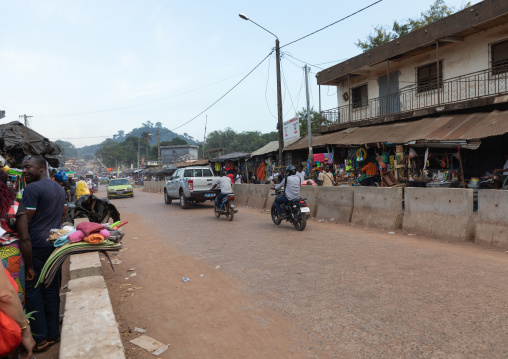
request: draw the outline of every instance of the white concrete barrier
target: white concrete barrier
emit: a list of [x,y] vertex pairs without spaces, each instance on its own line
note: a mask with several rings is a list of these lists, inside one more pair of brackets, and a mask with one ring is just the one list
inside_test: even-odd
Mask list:
[[267,208],[267,202],[270,192],[270,185],[262,184],[249,184],[249,194],[247,204],[247,206],[255,208],[263,209]]
[[358,225],[387,228],[402,228],[403,210],[402,212],[403,188],[358,187],[354,187],[354,201],[352,218],[351,222]]
[[353,187],[327,187],[323,186],[321,187],[317,187],[317,202],[316,219],[322,219],[333,220],[333,222],[342,223],[350,223],[353,210],[354,199],[353,192]]
[[508,248],[508,191],[502,190],[489,190],[485,189],[478,192],[478,221],[476,227],[476,242],[492,246]]
[[143,191],[146,192],[159,193],[163,193],[164,191],[164,186],[165,182],[163,181],[144,181],[143,185]]
[[76,279],[71,279],[68,283],[68,289],[65,302],[65,314],[63,322],[59,354],[59,359],[95,359],[99,358],[118,359],[125,359],[124,349],[103,275],[94,275],[97,271],[97,265],[100,261],[98,251],[71,256],[71,275]]
[[311,211],[310,213],[312,217],[316,217],[316,215],[318,208],[318,186],[301,186],[300,194],[301,198],[306,198],[306,202]]
[[234,184],[233,190],[235,195],[235,205],[240,206],[247,206],[248,197],[250,193],[249,184]]
[[405,188],[405,207],[403,225],[403,229],[412,232],[417,232],[438,238],[459,240],[462,241],[473,241],[475,236],[473,214],[473,189],[441,188]]

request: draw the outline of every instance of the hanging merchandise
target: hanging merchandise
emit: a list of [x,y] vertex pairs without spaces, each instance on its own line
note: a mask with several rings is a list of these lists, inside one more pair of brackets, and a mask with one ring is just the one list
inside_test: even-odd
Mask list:
[[215,170],[216,172],[220,172],[220,162],[215,162]]
[[324,162],[325,160],[325,154],[323,153],[319,153],[321,154],[314,154],[314,161],[315,163],[320,162]]
[[225,163],[225,170],[228,171],[233,171],[234,169],[234,163],[232,161],[228,160]]
[[349,172],[353,171],[352,162],[350,159],[347,159],[343,162],[345,162],[345,170]]
[[367,153],[365,149],[361,148],[359,148],[356,152],[356,158],[357,162],[363,162],[367,157]]
[[416,151],[412,148],[410,148],[409,153],[409,158],[412,159],[416,157],[417,157],[417,155]]

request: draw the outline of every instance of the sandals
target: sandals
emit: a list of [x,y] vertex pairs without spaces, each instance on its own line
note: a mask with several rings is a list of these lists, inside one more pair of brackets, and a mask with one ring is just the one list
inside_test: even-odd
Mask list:
[[56,344],[59,340],[44,340],[38,343],[37,343],[33,349],[33,352],[43,352],[47,350],[52,346]]
[[50,346],[54,344],[50,344],[50,342],[46,340],[43,340],[35,345],[33,349],[33,352],[43,352],[49,349]]

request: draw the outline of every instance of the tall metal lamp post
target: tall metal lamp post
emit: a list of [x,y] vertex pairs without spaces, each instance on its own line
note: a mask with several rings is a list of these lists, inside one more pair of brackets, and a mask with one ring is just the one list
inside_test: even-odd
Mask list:
[[282,166],[282,161],[283,139],[283,117],[282,104],[281,85],[280,62],[280,53],[279,40],[277,36],[268,30],[247,17],[245,14],[242,13],[238,15],[243,19],[249,21],[253,23],[264,30],[272,35],[276,38],[275,44],[276,58],[276,63],[277,85],[277,95],[278,117],[278,122],[277,126],[278,130],[279,150],[279,166]]

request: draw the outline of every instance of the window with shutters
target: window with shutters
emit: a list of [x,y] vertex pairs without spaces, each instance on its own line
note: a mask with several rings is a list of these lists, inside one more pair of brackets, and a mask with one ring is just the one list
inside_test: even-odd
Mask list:
[[354,109],[362,107],[366,107],[368,104],[368,89],[367,84],[363,84],[363,85],[351,89],[352,97],[352,108]]
[[495,75],[508,72],[508,39],[497,43],[491,44],[491,59],[492,75]]
[[[429,64],[416,68],[417,76],[417,90],[419,93],[437,89],[437,61]],[[442,78],[443,78],[442,71],[443,66],[442,61],[439,61],[439,88],[442,88],[443,83]]]

